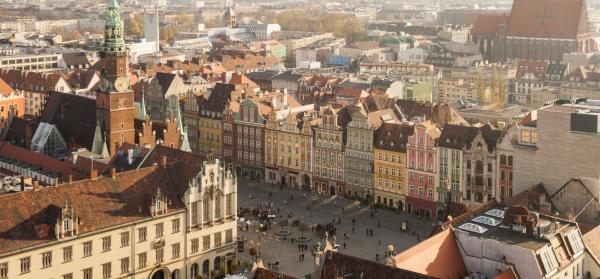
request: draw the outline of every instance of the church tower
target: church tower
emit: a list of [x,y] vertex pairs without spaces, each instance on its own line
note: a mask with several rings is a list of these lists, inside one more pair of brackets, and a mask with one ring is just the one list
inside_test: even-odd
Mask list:
[[124,35],[124,25],[120,13],[120,7],[117,0],[109,0],[105,25],[104,44],[100,53],[101,77],[99,89],[96,93],[96,114],[97,120],[106,138],[104,140],[108,145],[109,153],[112,155],[120,144],[127,142],[133,144],[135,140],[134,121],[134,94],[131,88],[128,75],[128,59],[123,37]]

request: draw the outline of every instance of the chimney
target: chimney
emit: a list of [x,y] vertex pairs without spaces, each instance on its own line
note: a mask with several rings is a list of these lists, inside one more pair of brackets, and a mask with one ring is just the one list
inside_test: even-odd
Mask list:
[[33,190],[36,191],[34,190],[39,190],[40,187],[39,182],[38,180],[33,180],[32,183]]
[[67,177],[69,185],[70,184],[73,182],[73,175],[71,174],[70,173]]
[[117,168],[113,167],[110,169],[111,176],[114,180],[116,177],[116,169]]
[[160,164],[162,167],[166,167],[167,163],[167,156],[163,156],[165,155],[161,156],[161,160]]
[[96,180],[98,177],[98,171],[96,169],[92,169],[94,170],[91,170],[90,175],[90,180]]

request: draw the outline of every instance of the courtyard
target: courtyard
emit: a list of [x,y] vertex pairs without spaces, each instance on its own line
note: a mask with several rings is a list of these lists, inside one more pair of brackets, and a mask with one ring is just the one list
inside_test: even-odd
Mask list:
[[[419,218],[413,215],[386,209],[373,210],[356,202],[338,197],[316,195],[309,192],[249,180],[239,179],[238,184],[238,208],[252,209],[261,208],[271,225],[268,229],[261,231],[256,215],[243,214],[244,222],[238,231],[238,236],[245,240],[245,251],[237,253],[240,262],[249,261],[253,258],[249,253],[250,247],[258,251],[266,267],[277,264],[277,271],[298,278],[302,278],[314,270],[314,259],[311,252],[311,247],[324,236],[323,232],[313,231],[317,224],[334,226],[336,231],[336,243],[340,245],[338,251],[353,256],[383,263],[383,255],[388,245],[393,245],[395,252],[399,253],[429,236],[433,228],[433,221]],[[299,242],[298,238],[303,235],[311,239],[305,242]],[[300,252],[299,244],[306,244],[309,248]],[[367,230],[371,230],[372,236],[367,234]],[[246,231],[246,223],[251,224]],[[303,253],[304,260],[300,260]]]

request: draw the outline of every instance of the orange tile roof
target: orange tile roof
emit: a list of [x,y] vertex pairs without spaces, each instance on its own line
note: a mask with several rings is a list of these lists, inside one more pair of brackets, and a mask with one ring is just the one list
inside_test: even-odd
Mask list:
[[[577,34],[589,32],[587,17],[585,0],[515,0],[512,7],[507,29],[507,36],[522,37],[547,38],[576,39]],[[585,21],[582,25],[582,29],[580,31],[580,20]]]
[[13,92],[14,92],[14,89],[9,85],[2,79],[0,77],[0,94],[4,96],[8,96],[9,95]]
[[455,279],[462,279],[468,274],[453,233],[451,229],[447,229],[427,239],[397,255],[393,258],[397,267],[403,269],[440,278]]

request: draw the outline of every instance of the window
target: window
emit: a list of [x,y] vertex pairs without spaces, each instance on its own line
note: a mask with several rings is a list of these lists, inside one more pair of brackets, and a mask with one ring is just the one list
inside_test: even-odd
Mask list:
[[490,163],[488,163],[488,172],[492,172],[492,164]]
[[111,262],[102,264],[102,270],[103,278],[110,278],[111,276]]
[[121,274],[124,274],[129,273],[129,257],[125,257],[127,258],[123,258],[120,260],[121,270]]
[[72,261],[72,246],[67,247],[63,248],[63,262],[68,262]]
[[226,215],[228,216],[232,215],[232,194],[228,194],[226,197]]
[[71,273],[66,274],[62,275],[62,279],[73,279],[73,274]]
[[25,257],[20,259],[21,273],[25,273],[30,272],[30,265],[31,267],[30,257]]
[[180,257],[180,243],[177,243],[172,245],[172,258],[175,259]]
[[428,197],[431,198],[433,197],[433,190],[432,189],[428,189]]
[[208,235],[203,237],[203,250],[208,250],[210,247],[210,235]]
[[147,231],[146,227],[142,227],[144,228],[139,228],[138,231],[138,236],[139,242],[143,242],[146,241]]
[[4,279],[8,278],[8,263],[5,262],[0,264],[0,278]]
[[147,253],[145,252],[138,254],[138,267],[140,268],[144,268],[146,267],[147,259]]
[[50,251],[48,252],[46,252],[42,253],[42,266],[43,268],[50,267],[52,264],[52,252]]
[[87,257],[92,255],[92,241],[88,241],[83,243],[84,257]]
[[215,247],[217,247],[221,246],[221,232],[218,232],[214,234],[214,237]]
[[172,232],[174,233],[178,233],[180,230],[180,219],[175,219],[173,220],[172,221]]
[[226,243],[230,243],[234,241],[233,240],[232,230],[230,229],[226,231],[226,235],[225,240]]
[[83,270],[83,278],[86,279],[92,279],[92,268],[87,268]]
[[197,253],[199,249],[199,239],[197,238],[191,240],[191,252],[193,253]]
[[155,250],[156,259],[156,263],[160,263],[163,262],[164,258],[164,249],[162,248],[160,248]]
[[421,187],[419,187],[419,194],[418,192],[419,196],[423,196],[424,192],[424,189]]
[[124,247],[129,246],[129,232],[125,232],[121,233],[121,247]]
[[102,246],[103,252],[106,252],[111,250],[111,237],[109,236],[102,238]]
[[156,237],[159,238],[157,237],[162,237],[163,235],[163,223],[160,223],[155,225],[155,229]]

